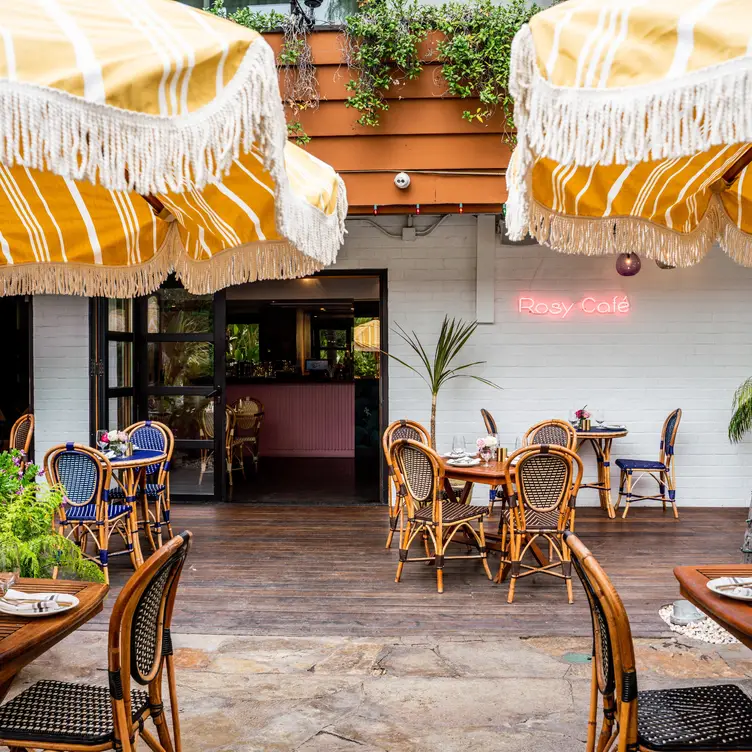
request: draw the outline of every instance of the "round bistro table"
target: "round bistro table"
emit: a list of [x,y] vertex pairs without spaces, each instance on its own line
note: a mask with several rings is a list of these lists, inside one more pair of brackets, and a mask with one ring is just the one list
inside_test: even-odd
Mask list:
[[[141,565],[144,561],[140,545],[139,534],[137,497],[139,486],[142,490],[142,498],[146,498],[146,485],[145,480],[146,468],[151,465],[158,464],[166,460],[167,456],[165,451],[141,449],[135,449],[131,455],[108,458],[113,470],[119,471],[120,477],[116,477],[116,481],[124,491],[126,502],[130,506],[129,523],[133,544],[131,559],[134,569]],[[148,524],[148,515],[144,524]]]
[[592,446],[596,457],[597,465],[597,482],[581,484],[580,489],[588,488],[598,490],[601,508],[608,513],[609,518],[615,518],[615,513],[611,498],[610,471],[611,445],[614,439],[626,437],[628,433],[627,428],[613,429],[602,427],[592,427],[586,430],[576,428],[578,441],[577,452],[586,441]]

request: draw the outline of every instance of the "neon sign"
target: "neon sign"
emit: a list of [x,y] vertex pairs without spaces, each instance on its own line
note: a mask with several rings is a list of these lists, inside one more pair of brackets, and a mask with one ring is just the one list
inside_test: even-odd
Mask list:
[[562,319],[567,318],[574,311],[579,311],[586,315],[604,316],[613,315],[623,315],[630,312],[630,303],[629,298],[625,295],[606,299],[589,296],[583,297],[580,301],[554,300],[543,301],[530,297],[518,297],[518,312],[538,316],[544,316]]

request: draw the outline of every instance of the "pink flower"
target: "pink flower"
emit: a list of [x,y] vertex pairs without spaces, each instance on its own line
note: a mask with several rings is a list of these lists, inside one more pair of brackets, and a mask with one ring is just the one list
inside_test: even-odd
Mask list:
[[108,432],[106,432],[102,435],[101,440],[101,441],[105,443],[109,443],[110,440]]
[[482,438],[478,438],[476,441],[476,445],[479,450],[485,446],[485,440]]

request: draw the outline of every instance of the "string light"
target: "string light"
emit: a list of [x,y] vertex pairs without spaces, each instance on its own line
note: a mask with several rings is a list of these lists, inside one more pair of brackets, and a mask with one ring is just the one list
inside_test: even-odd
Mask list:
[[416,214],[419,215],[420,213],[420,204],[416,204]]
[[373,214],[376,215],[378,214],[378,207],[375,203],[373,206]]
[[463,212],[463,203],[460,203],[459,206],[459,213],[462,214]]

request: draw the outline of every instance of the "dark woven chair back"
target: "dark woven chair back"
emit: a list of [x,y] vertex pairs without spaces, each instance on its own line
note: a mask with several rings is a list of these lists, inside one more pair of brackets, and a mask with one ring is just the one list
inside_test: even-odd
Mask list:
[[[172,432],[166,425],[153,421],[144,421],[131,425],[126,431],[135,447],[167,453],[167,459],[165,460],[166,470],[168,470],[174,444],[174,438]],[[146,467],[146,474],[150,476],[159,472],[162,468],[163,463],[156,463]]]
[[487,433],[490,435],[494,435],[498,433],[497,425],[495,420],[489,411],[485,409],[481,409],[481,413]]
[[525,445],[536,445],[534,444],[562,446],[574,451],[577,444],[577,435],[573,426],[567,421],[556,419],[551,419],[537,424],[528,429],[523,440]]
[[421,505],[434,501],[436,494],[436,473],[437,466],[431,449],[420,442],[404,439],[395,441],[392,448],[394,460],[399,476],[402,480],[411,499]]
[[175,537],[155,552],[135,573],[125,585],[114,606],[109,625],[109,671],[111,692],[114,700],[122,700],[126,707],[125,717],[130,718],[130,680],[142,685],[150,685],[150,694],[156,692],[160,697],[162,676],[165,659],[171,660],[173,652],[170,628],[175,599],[182,569],[191,544],[192,534],[186,531]]
[[529,447],[520,454],[516,465],[517,491],[519,501],[526,507],[538,512],[554,511],[569,503],[573,481],[574,465],[573,459],[568,455],[573,453],[562,447],[551,447],[545,445]]
[[28,413],[21,416],[14,424],[11,429],[9,445],[11,449],[16,449],[24,453],[28,457],[30,447],[33,435],[34,425],[34,416]]
[[661,461],[664,461],[666,456],[672,456],[674,453],[676,437],[682,414],[681,409],[676,409],[669,414],[664,423],[661,438]]
[[204,436],[209,439],[214,439],[214,416],[215,408],[214,401],[210,399],[201,411],[201,428]]
[[70,443],[51,448],[45,457],[45,464],[49,483],[63,488],[69,504],[73,506],[82,506],[107,500],[107,491],[111,475],[111,466],[109,461],[101,452],[82,445]]
[[236,418],[236,426],[247,434],[252,435],[257,435],[263,418],[264,409],[261,401],[254,398],[246,398],[235,403],[232,408],[234,410]]
[[385,459],[389,468],[393,468],[393,464],[392,455],[390,450],[394,442],[401,439],[406,439],[422,443],[430,446],[430,436],[425,428],[417,422],[402,419],[393,422],[388,426],[383,435],[382,440],[382,446],[384,453]]

